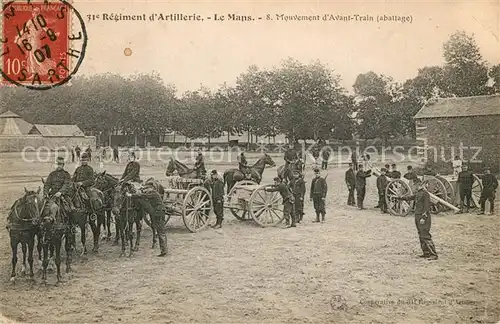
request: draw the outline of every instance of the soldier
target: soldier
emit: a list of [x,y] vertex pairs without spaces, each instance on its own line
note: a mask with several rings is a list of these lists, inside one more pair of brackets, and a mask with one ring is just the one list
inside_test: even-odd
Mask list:
[[294,213],[293,211],[294,207],[294,198],[289,188],[279,177],[274,177],[274,184],[264,189],[268,192],[274,192],[278,191],[283,199],[283,215],[288,224],[291,218],[291,225],[288,227],[296,227]]
[[419,236],[420,244],[423,254],[419,257],[431,260],[437,260],[438,258],[434,244],[430,233],[431,223],[431,217],[430,210],[431,202],[429,193],[424,188],[420,179],[416,179],[414,183],[418,186],[418,190],[415,195],[404,197],[397,197],[396,199],[409,201],[410,200],[415,200],[415,222]]
[[136,161],[136,157],[134,152],[131,152],[129,157],[130,161],[128,163],[122,176],[120,181],[121,183],[130,181],[135,182],[141,182],[140,175],[140,165],[138,161]]
[[325,221],[325,216],[326,212],[325,205],[325,200],[328,188],[327,185],[326,180],[320,176],[320,169],[314,169],[315,176],[312,181],[310,191],[310,200],[312,200],[316,214],[316,220],[312,222],[320,222],[320,213],[322,217],[321,220],[323,224]]
[[[89,190],[94,184],[94,171],[92,167],[88,163],[88,157],[86,153],[83,153],[81,157],[81,165],[76,169],[72,178],[72,181],[83,188],[86,195],[85,197],[82,192],[81,198],[89,208],[90,207],[89,202],[90,194]],[[76,207],[81,207],[80,205]]]
[[213,209],[216,216],[216,223],[210,227],[215,228],[221,228],[224,216],[224,182],[218,174],[216,170],[212,170],[211,175],[211,182],[210,180],[211,187],[211,191],[213,203]]
[[396,164],[393,163],[391,166],[391,170],[392,169],[390,173],[391,175],[389,176],[393,179],[400,179],[401,177],[401,172],[398,171],[397,168]]
[[387,206],[385,198],[385,192],[388,182],[386,175],[385,175],[387,170],[384,168],[381,169],[381,173],[377,178],[377,187],[378,191],[379,199],[378,205],[383,213],[387,213]]
[[469,213],[469,208],[471,207],[472,193],[472,186],[474,181],[474,177],[472,172],[468,170],[467,164],[462,165],[462,171],[458,175],[457,183],[459,184],[460,206],[460,213],[464,212],[464,202],[466,201],[465,207],[465,212]]
[[283,177],[283,179],[290,179],[291,172],[292,170],[291,165],[297,162],[298,158],[299,159],[297,151],[295,150],[293,145],[291,143],[284,155],[285,165],[285,173]]
[[90,163],[92,160],[92,150],[90,146],[84,151],[88,154],[88,156]]
[[241,173],[246,177],[244,178],[250,179],[251,177],[251,173],[248,166],[248,163],[244,154],[244,152],[240,152],[242,153],[238,156],[239,169]]
[[[319,147],[319,143],[316,143],[312,149],[311,152],[314,159],[315,160],[314,165],[316,167],[318,167],[320,152]],[[322,160],[322,164],[323,166],[323,162]]]
[[430,163],[426,163],[424,167],[423,174],[425,176],[436,176],[437,174],[432,168],[431,164]]
[[363,165],[359,163],[358,167],[358,171],[356,174],[356,185],[357,201],[357,205],[358,209],[362,210],[366,208],[363,207],[363,202],[365,197],[366,189],[366,178],[370,177],[371,175],[371,170],[369,170],[365,172],[363,169]]
[[75,161],[75,150],[72,146],[71,148],[71,157],[72,161],[70,162],[74,163]]
[[322,170],[327,170],[328,168],[328,162],[330,158],[330,149],[328,146],[324,146],[322,152]]
[[462,168],[462,162],[460,158],[457,154],[452,162],[453,174],[453,179],[457,179],[460,172]]
[[81,149],[78,145],[75,147],[75,150],[77,161],[81,160],[80,159]]
[[356,205],[354,197],[355,186],[356,182],[355,174],[352,165],[353,167],[352,163],[349,163],[349,167],[348,169],[345,173],[345,182],[347,186],[348,190],[348,199],[347,204],[350,206],[354,206]]
[[404,176],[405,179],[407,179],[412,190],[412,192],[416,192],[416,189],[415,180],[418,179],[417,173],[416,173],[412,167],[413,166],[407,166],[407,172]]
[[56,170],[51,172],[45,182],[43,190],[45,196],[53,196],[61,199],[61,208],[68,218],[72,211],[72,207],[69,195],[71,191],[71,177],[69,173],[64,169],[64,157],[57,157],[57,166]]
[[203,174],[207,173],[206,172],[205,166],[204,163],[204,158],[202,153],[201,150],[198,153],[194,167],[195,171],[196,169],[197,178],[201,178]]
[[300,172],[294,172],[294,179],[291,185],[292,189],[292,192],[294,196],[295,208],[295,219],[298,224],[302,221],[304,213],[303,211],[304,207],[304,198],[306,190],[305,183],[303,176]]
[[153,182],[149,182],[144,185],[143,193],[136,194],[126,193],[127,197],[131,197],[139,203],[143,210],[144,210],[150,215],[152,223],[156,230],[158,234],[158,238],[160,247],[160,253],[157,257],[164,257],[167,253],[167,241],[165,227],[165,207],[163,204],[162,199],[159,193],[155,191]]
[[490,203],[490,214],[493,215],[494,213],[494,208],[495,192],[498,187],[498,181],[494,175],[490,173],[489,167],[484,167],[485,174],[481,176],[483,188],[481,193],[480,202],[481,212],[478,214],[485,214],[485,203],[488,199]]
[[113,161],[117,163],[119,163],[119,153],[118,148],[116,145],[113,149]]

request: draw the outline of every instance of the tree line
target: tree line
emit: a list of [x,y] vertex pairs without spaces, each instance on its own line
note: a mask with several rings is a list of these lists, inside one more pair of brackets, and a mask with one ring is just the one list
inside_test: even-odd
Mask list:
[[124,134],[154,135],[174,131],[189,138],[216,138],[224,133],[237,134],[245,131],[258,136],[272,136],[283,133],[291,140],[351,139],[354,133],[365,139],[379,138],[385,140],[395,137],[412,137],[415,131],[413,117],[426,101],[436,97],[461,97],[500,93],[500,64],[490,67],[483,59],[475,39],[464,32],[457,31],[443,45],[444,65],[419,68],[417,77],[396,83],[391,77],[370,71],[358,75],[353,86],[354,96],[341,86],[341,76],[319,61],[305,64],[291,58],[282,62],[281,66],[271,69],[260,69],[256,66],[251,66],[237,77],[235,87],[224,84],[214,91],[204,87],[186,92],[179,97],[174,85],[165,86],[159,74],[140,74],[127,78],[109,73],[97,75],[75,77],[69,86],[60,87],[47,91],[34,91],[16,87],[4,87],[0,89],[1,98],[0,111],[12,110],[30,122],[53,124],[76,124],[87,133],[105,135],[119,130]]

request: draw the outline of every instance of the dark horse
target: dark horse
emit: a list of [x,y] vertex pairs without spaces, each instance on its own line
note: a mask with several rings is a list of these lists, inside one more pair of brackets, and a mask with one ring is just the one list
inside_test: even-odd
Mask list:
[[[55,261],[57,272],[57,282],[61,281],[60,265],[61,263],[61,249],[63,237],[65,239],[66,261],[66,272],[71,271],[71,257],[73,237],[69,219],[70,219],[70,215],[64,215],[62,206],[61,208],[60,198],[52,196],[53,197],[46,197],[42,208],[40,229],[41,241],[43,252],[43,259],[42,264],[43,268],[42,273],[42,281],[46,280],[47,269],[49,261],[49,250],[55,249]],[[55,200],[59,200],[59,204],[57,204]]]
[[277,176],[288,183],[293,180],[293,174],[296,173],[302,174],[305,168],[305,164],[301,159],[297,159],[294,163],[290,163],[288,167],[289,168],[286,168],[286,164],[279,167],[278,166],[277,172]]
[[23,197],[15,201],[8,216],[7,221],[8,223],[7,228],[9,232],[10,240],[12,251],[12,263],[11,282],[15,282],[16,275],[17,253],[17,247],[20,242],[22,246],[23,256],[23,268],[20,274],[24,275],[26,271],[26,256],[28,251],[28,261],[30,269],[29,276],[32,281],[34,277],[33,266],[33,256],[35,240],[35,236],[38,230],[38,224],[40,216],[40,209],[42,200],[40,198],[40,188],[36,191],[28,191],[25,187],[25,193]]
[[[148,179],[143,183],[152,183],[154,188],[159,194],[162,198],[163,199],[165,192],[165,187],[158,181],[152,177]],[[151,215],[149,215],[150,218],[146,217],[146,215],[144,215],[144,220],[147,224],[152,229],[153,237],[153,241],[152,246],[153,250],[156,246],[157,242],[157,233],[152,221],[151,218]]]
[[[103,226],[104,231],[107,231],[106,236],[102,239],[110,240],[112,235],[111,231],[112,209],[115,189],[118,184],[119,180],[111,175],[107,174],[105,170],[101,173],[97,173],[95,176],[95,187],[102,192],[103,196],[102,216],[104,220],[102,218],[100,223],[98,219],[98,224]],[[118,245],[119,236],[118,225],[115,221],[115,236],[114,243]]]
[[[271,167],[277,166],[272,159],[268,154],[264,154],[264,156],[257,160],[253,166],[249,167],[251,174],[251,179],[259,185],[262,179],[262,174],[267,164]],[[245,179],[245,175],[238,169],[228,169],[223,173],[224,182],[227,186],[227,193],[229,193],[231,189],[234,185],[237,182]]]
[[194,168],[190,168],[184,164],[177,160],[171,157],[167,166],[165,175],[168,177],[173,175],[174,172],[177,171],[177,173],[180,177],[185,178],[196,179],[197,177],[197,173],[195,169]]
[[[90,188],[86,191],[84,188],[73,183],[73,195],[72,200],[77,210],[74,214],[74,222],[79,226],[81,234],[81,241],[83,248],[81,255],[87,254],[86,241],[86,225],[89,224],[93,234],[93,252],[98,252],[99,245],[100,229],[103,224],[105,224],[104,199],[103,193],[98,188]],[[82,201],[82,196],[89,196],[86,201]]]

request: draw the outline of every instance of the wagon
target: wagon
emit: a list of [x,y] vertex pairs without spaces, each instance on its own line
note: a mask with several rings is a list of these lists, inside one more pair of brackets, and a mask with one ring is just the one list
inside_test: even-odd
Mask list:
[[233,215],[238,219],[242,221],[252,219],[259,225],[263,227],[267,227],[276,226],[282,222],[284,218],[283,213],[282,196],[277,192],[268,192],[264,189],[268,186],[258,184],[250,180],[243,180],[236,183],[231,189],[227,196],[227,201],[224,207],[230,210]]
[[165,191],[163,199],[164,204],[169,210],[166,221],[167,223],[171,215],[176,216],[181,216],[186,228],[191,232],[197,232],[205,228],[209,225],[209,221],[213,206],[212,198],[210,192],[203,185],[204,181],[200,179],[190,179],[178,177],[167,177],[168,185]]

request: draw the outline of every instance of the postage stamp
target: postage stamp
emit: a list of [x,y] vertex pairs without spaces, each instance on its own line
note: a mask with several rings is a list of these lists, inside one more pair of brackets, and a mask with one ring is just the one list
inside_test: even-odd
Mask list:
[[84,58],[87,38],[84,22],[79,14],[68,1],[24,1],[10,1],[3,4],[2,8],[1,59],[2,84],[11,84],[37,90],[47,90],[66,83],[75,74]]

